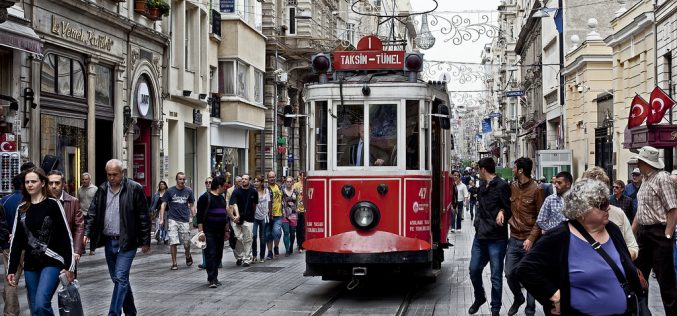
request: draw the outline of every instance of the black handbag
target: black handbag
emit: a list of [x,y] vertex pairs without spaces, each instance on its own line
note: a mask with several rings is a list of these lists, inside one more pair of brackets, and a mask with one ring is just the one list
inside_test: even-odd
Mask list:
[[651,316],[651,312],[648,308],[648,304],[646,304],[645,297],[639,297],[632,289],[629,283],[619,268],[616,264],[603,249],[601,244],[592,238],[592,237],[577,220],[568,221],[573,225],[592,247],[607,263],[611,267],[619,282],[627,298],[627,315],[638,316]]

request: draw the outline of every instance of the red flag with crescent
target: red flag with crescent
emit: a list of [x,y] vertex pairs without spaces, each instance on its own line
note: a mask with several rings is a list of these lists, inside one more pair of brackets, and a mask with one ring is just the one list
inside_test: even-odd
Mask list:
[[649,113],[647,117],[647,124],[655,124],[660,122],[663,118],[665,114],[676,102],[668,96],[660,87],[655,87],[650,96],[650,109]]
[[640,96],[636,95],[633,99],[631,104],[629,117],[628,120],[628,128],[630,129],[638,126],[642,124],[649,114],[649,106],[647,102]]

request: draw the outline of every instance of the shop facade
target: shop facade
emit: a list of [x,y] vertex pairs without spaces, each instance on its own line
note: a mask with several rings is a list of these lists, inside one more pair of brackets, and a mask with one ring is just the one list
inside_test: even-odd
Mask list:
[[13,191],[11,180],[19,171],[19,166],[30,158],[28,148],[27,127],[30,123],[27,119],[34,104],[33,100],[34,94],[31,79],[30,65],[33,59],[42,55],[43,43],[26,20],[25,13],[20,6],[16,5],[6,9],[8,15],[6,20],[0,22],[0,194],[7,194]]
[[132,11],[127,11],[125,5],[112,2],[82,6],[79,1],[34,1],[32,21],[37,33],[45,42],[41,60],[34,57],[31,67],[36,104],[30,115],[30,158],[34,161],[54,163],[65,174],[66,190],[73,193],[80,184],[80,173],[89,172],[94,184],[105,181],[105,163],[113,157],[122,160],[128,177],[140,182],[149,196],[160,177],[160,138],[162,126],[160,89],[161,85],[163,56],[168,40],[166,36],[154,30],[154,22]]

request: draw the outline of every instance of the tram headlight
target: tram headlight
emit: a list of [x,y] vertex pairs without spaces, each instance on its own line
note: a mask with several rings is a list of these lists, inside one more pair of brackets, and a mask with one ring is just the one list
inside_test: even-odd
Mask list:
[[372,202],[363,201],[354,205],[351,210],[350,214],[350,218],[351,222],[356,229],[363,230],[369,230],[375,227],[379,223],[380,219],[380,213],[377,207]]

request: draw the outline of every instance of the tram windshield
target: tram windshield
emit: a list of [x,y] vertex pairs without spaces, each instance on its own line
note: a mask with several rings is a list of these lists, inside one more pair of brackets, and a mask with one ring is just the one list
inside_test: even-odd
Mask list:
[[[373,104],[369,106],[367,125],[365,122],[363,105],[347,105],[340,111],[337,119],[338,123],[337,134],[337,166],[397,166],[397,104]],[[369,132],[365,133],[368,128]]]

